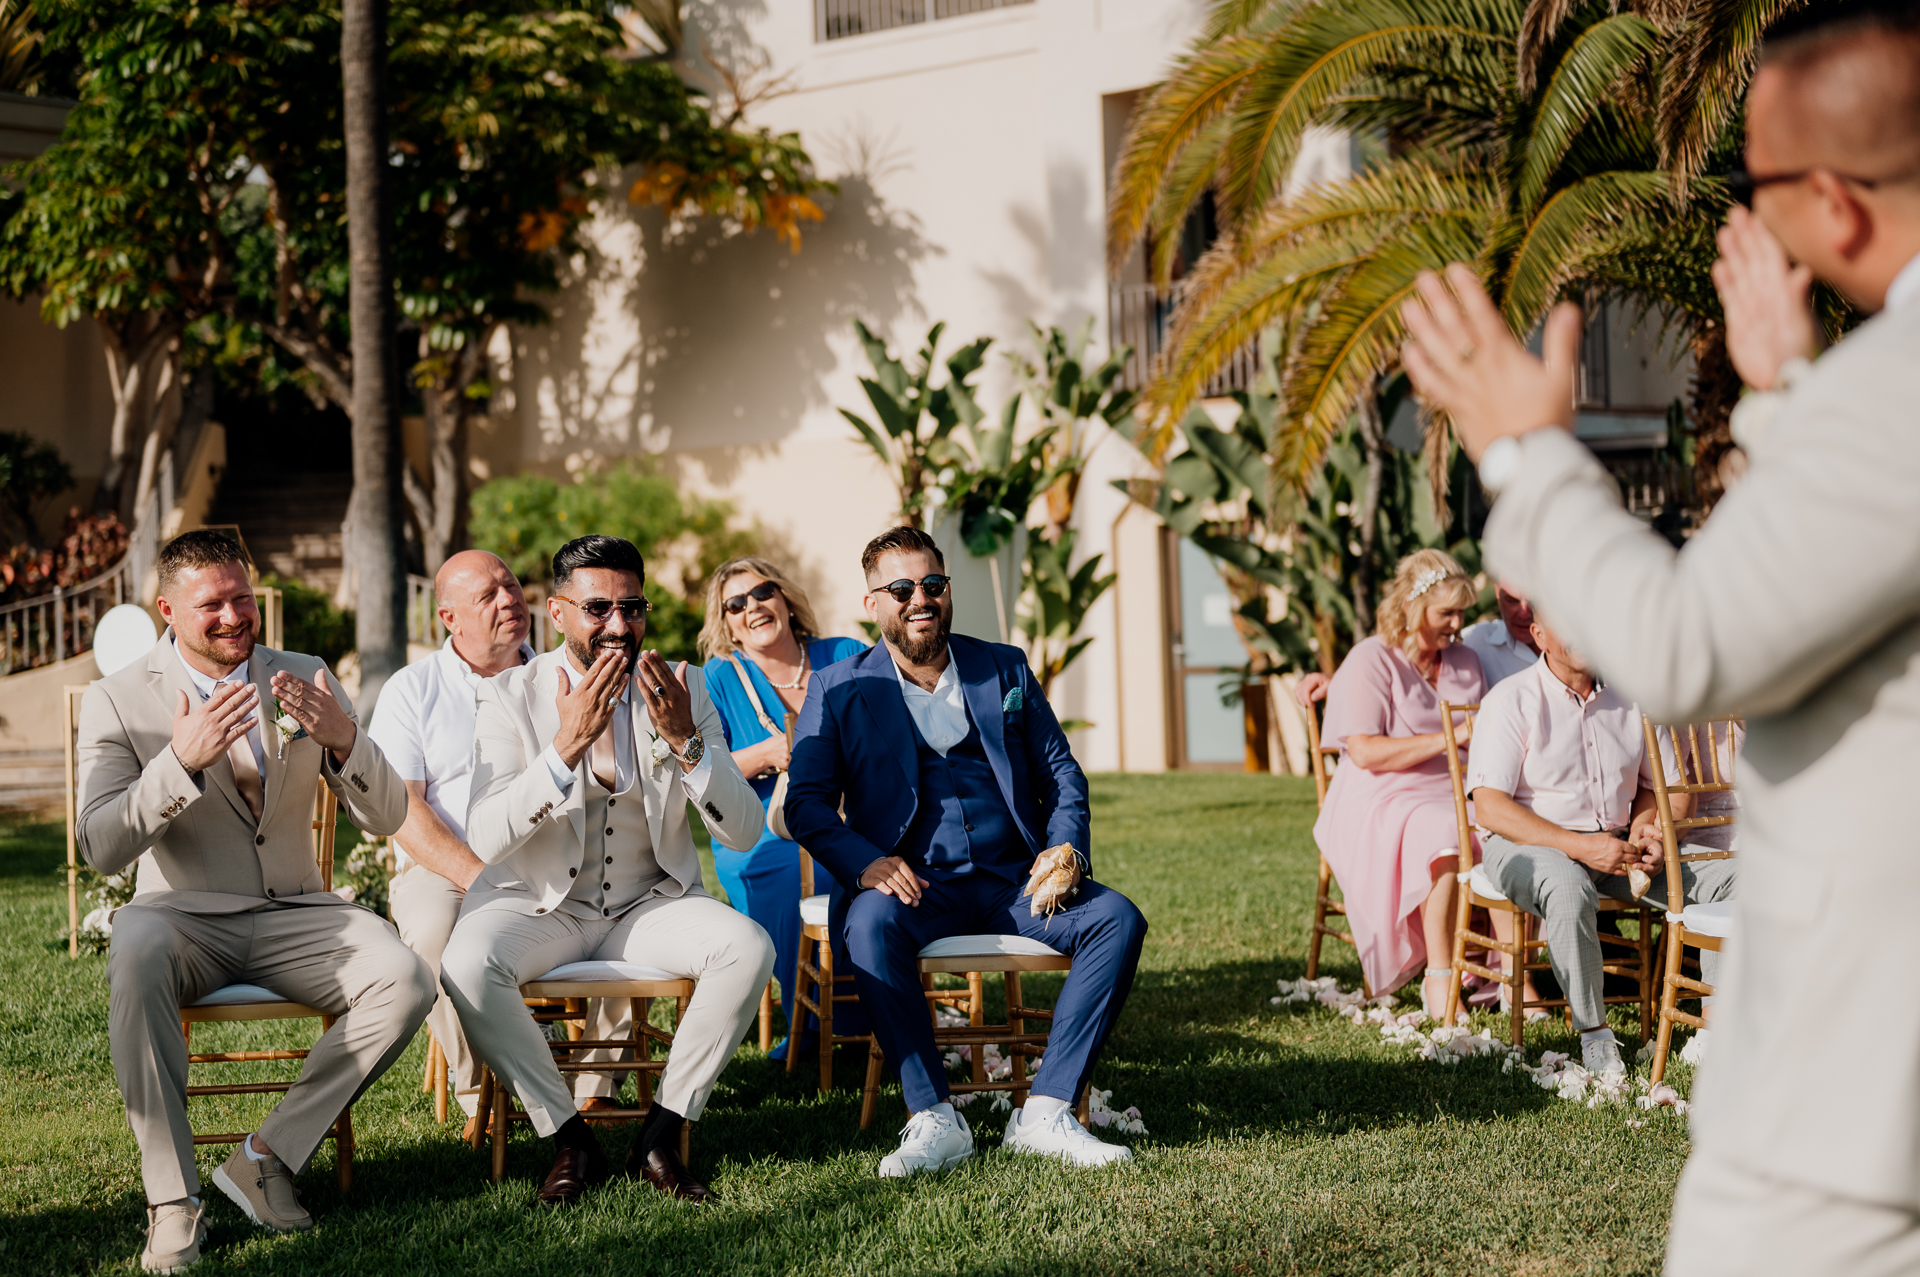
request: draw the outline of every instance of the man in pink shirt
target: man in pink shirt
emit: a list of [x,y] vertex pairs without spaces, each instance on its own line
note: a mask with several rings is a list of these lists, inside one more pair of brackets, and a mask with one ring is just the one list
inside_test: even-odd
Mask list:
[[[1606,1023],[1596,905],[1600,894],[1630,901],[1627,870],[1639,867],[1654,876],[1646,897],[1657,902],[1667,900],[1661,843],[1653,803],[1651,767],[1638,708],[1601,683],[1555,634],[1535,619],[1530,631],[1543,656],[1532,667],[1503,681],[1486,695],[1473,733],[1466,780],[1478,823],[1492,834],[1484,843],[1483,867],[1510,901],[1541,919],[1552,968],[1565,993],[1575,1027],[1581,1031],[1584,1066],[1597,1074],[1625,1072],[1618,1044]],[[1687,901],[1718,901],[1732,896],[1734,861],[1722,859],[1683,867]],[[1703,951],[1703,980],[1716,980],[1718,954]]]

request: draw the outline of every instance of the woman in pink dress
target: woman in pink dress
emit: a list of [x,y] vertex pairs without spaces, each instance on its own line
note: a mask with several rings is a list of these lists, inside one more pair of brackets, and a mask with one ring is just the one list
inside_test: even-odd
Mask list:
[[[1460,842],[1438,703],[1477,703],[1487,688],[1479,659],[1455,640],[1478,592],[1458,562],[1440,550],[1420,550],[1401,560],[1378,608],[1378,633],[1355,646],[1336,672],[1328,691],[1322,742],[1342,749],[1341,759],[1313,833],[1340,884],[1365,977],[1375,995],[1394,991],[1425,967],[1421,1000],[1431,1015],[1444,1012],[1451,966],[1433,965],[1450,960]],[[1455,722],[1457,744],[1465,747],[1471,730],[1463,720]]]

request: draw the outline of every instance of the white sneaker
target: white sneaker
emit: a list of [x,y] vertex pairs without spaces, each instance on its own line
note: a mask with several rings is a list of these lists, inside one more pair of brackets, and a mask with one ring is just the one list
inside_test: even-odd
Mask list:
[[1617,1040],[1609,1033],[1605,1036],[1583,1041],[1582,1046],[1583,1067],[1590,1073],[1600,1076],[1624,1076],[1627,1070]]
[[956,1113],[950,1118],[929,1108],[913,1115],[901,1132],[901,1143],[898,1149],[880,1162],[879,1175],[883,1178],[902,1178],[921,1171],[939,1171],[956,1166],[974,1155],[974,1140],[963,1115]]
[[1710,1029],[1701,1029],[1692,1035],[1680,1053],[1680,1060],[1692,1066],[1698,1066],[1704,1059],[1709,1047]]
[[1074,1117],[1070,1109],[1059,1110],[1050,1117],[1029,1122],[1024,1119],[1025,1109],[1015,1111],[1007,1127],[1002,1147],[1011,1152],[1053,1157],[1073,1166],[1093,1167],[1131,1160],[1131,1150],[1125,1146],[1106,1143],[1093,1136]]

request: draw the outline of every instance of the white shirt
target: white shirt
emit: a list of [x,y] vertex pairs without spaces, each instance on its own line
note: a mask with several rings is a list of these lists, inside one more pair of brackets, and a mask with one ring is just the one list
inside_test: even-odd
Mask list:
[[1916,255],[1896,275],[1889,285],[1886,293],[1884,309],[1890,311],[1902,306],[1920,294],[1920,255]]
[[[636,765],[637,754],[633,739],[632,682],[629,678],[620,695],[621,710],[613,715],[616,780],[613,794],[624,794],[630,789],[637,774]],[[561,794],[569,794],[575,780],[575,771],[566,766],[551,742],[540,755]],[[682,773],[683,787],[692,798],[703,790],[711,769],[714,744],[703,740],[705,751],[692,771]],[[577,688],[586,675],[579,671],[568,652],[563,655],[572,685]],[[650,733],[647,745],[651,755],[652,737]],[[591,750],[584,760],[591,766]]]
[[[368,732],[402,780],[425,782],[426,803],[454,836],[464,842],[472,773],[477,689],[482,677],[457,652],[450,636],[440,649],[405,667],[390,679],[379,698]],[[397,871],[403,871],[414,862],[396,842]],[[521,644],[522,663],[534,657],[532,646]]]
[[1529,668],[1540,659],[1538,654],[1515,638],[1503,620],[1497,616],[1463,628],[1458,640],[1479,658],[1489,688],[1518,672]]
[[1466,781],[1468,792],[1483,786],[1507,794],[1540,817],[1567,830],[1588,833],[1627,826],[1637,790],[1653,783],[1639,709],[1610,688],[1598,684],[1584,699],[1556,677],[1542,659],[1532,668],[1486,694],[1472,734]]
[[921,735],[939,756],[945,757],[950,749],[965,739],[971,729],[956,667],[950,658],[934,689],[929,691],[908,680],[896,663],[894,667],[906,707]]
[[[250,660],[243,661],[229,674],[217,681],[195,668],[179,652],[177,638],[174,642],[176,653],[198,692],[202,703],[209,700],[220,683],[249,684]],[[264,753],[262,725],[272,714],[272,701],[264,701],[256,709],[254,726],[248,730],[247,738],[254,757],[256,770],[264,776]]]

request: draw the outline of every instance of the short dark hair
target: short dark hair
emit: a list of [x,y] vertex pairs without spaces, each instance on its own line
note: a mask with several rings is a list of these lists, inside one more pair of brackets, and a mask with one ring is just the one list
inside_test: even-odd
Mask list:
[[889,553],[904,553],[923,552],[931,555],[944,571],[944,555],[933,538],[921,529],[901,524],[888,530],[871,540],[864,549],[861,560],[863,573],[871,574],[880,558]]
[[1782,15],[1765,29],[1760,56],[1763,61],[1787,55],[1827,39],[1874,31],[1892,32],[1910,36],[1920,33],[1920,0],[1830,0],[1824,3],[1812,3]]
[[595,534],[571,540],[555,554],[552,561],[553,588],[557,591],[566,588],[574,572],[585,567],[630,572],[645,586],[645,567],[641,554],[631,542],[619,537]]
[[238,542],[223,532],[211,529],[198,529],[180,535],[168,543],[159,553],[156,564],[159,594],[165,597],[181,572],[219,567],[234,562],[248,567],[249,561]]

